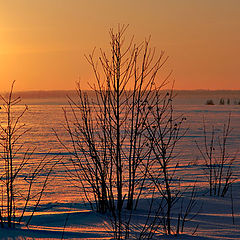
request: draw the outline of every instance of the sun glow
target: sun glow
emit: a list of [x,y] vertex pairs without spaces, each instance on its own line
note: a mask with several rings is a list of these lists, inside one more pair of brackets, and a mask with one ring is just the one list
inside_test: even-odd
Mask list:
[[151,43],[158,51],[164,50],[170,57],[164,69],[173,70],[172,78],[176,80],[175,88],[180,89],[240,89],[238,56],[240,52],[239,42],[240,38],[240,32],[235,30],[240,28],[240,16],[239,12],[240,2],[232,0],[227,1],[219,0],[217,4],[213,1],[209,2],[184,0],[180,2],[176,0],[164,2],[152,0],[148,2],[140,0],[137,5],[132,2],[123,1],[117,4],[117,12],[115,3],[109,0],[90,2],[70,0],[66,2],[54,0],[50,1],[15,1],[1,1],[0,18],[0,72],[1,90],[6,91],[13,79],[17,79],[16,90],[33,90],[74,89],[79,76],[84,87],[88,88],[87,82],[92,82],[94,76],[83,55],[92,52],[94,47],[105,49],[109,48],[108,41],[108,32],[110,27],[116,27],[118,23],[123,24],[130,24],[128,31],[129,36],[135,35],[135,40],[140,41],[151,34]]

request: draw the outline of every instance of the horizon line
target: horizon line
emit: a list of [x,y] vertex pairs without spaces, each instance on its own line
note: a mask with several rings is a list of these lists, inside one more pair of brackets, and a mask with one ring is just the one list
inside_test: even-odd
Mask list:
[[[37,90],[36,89],[32,90],[16,90],[15,89],[14,94],[19,93],[24,93],[45,92],[43,93],[52,92],[72,92],[78,90],[76,89],[66,89],[68,90],[62,89],[46,89],[41,89]],[[173,91],[240,91],[240,89],[173,89]],[[6,90],[5,90],[4,91],[0,91],[0,94],[5,94],[10,92]],[[94,89],[80,89],[83,91],[94,91]],[[159,91],[171,91],[171,89],[162,89]]]

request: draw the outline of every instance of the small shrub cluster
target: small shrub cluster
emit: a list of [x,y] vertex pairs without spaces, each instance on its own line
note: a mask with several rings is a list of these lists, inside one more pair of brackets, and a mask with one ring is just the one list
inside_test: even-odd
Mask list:
[[[231,100],[229,98],[225,101],[224,97],[223,99],[222,97],[219,101],[219,105],[226,105],[224,104],[230,105],[231,104]],[[208,99],[207,101],[206,99],[205,105],[215,105],[214,101],[212,99]],[[234,100],[234,105],[240,105],[240,100]]]
[[[92,209],[108,216],[111,220],[114,239],[150,239],[162,234],[172,235],[182,233],[187,222],[192,220],[201,207],[196,205],[197,191],[195,186],[181,187],[182,180],[177,173],[178,164],[176,147],[187,130],[184,126],[185,118],[181,116],[175,116],[173,105],[173,90],[163,94],[160,90],[167,82],[168,77],[160,84],[156,81],[158,72],[166,60],[163,54],[155,58],[155,51],[149,48],[149,40],[139,45],[132,43],[125,45],[125,35],[126,27],[122,27],[115,33],[110,30],[111,48],[110,56],[101,50],[100,57],[96,59],[94,53],[87,57],[96,79],[96,84],[92,87],[96,98],[90,99],[86,92],[82,91],[79,83],[77,91],[78,100],[69,99],[70,113],[64,110],[65,120],[65,127],[73,144],[70,148],[56,135],[60,142],[72,156],[69,160],[77,173],[73,173],[67,169],[68,174],[73,182],[81,187]],[[219,152],[215,152],[215,131],[213,130],[209,146],[208,135],[204,124],[204,133],[205,144],[204,148],[197,144],[200,153],[205,162],[204,172],[209,184],[209,194],[224,197],[234,180],[233,178],[232,165],[235,159],[228,156],[226,143],[230,133],[230,119],[228,123],[223,129],[223,138],[217,138]],[[151,192],[150,203],[146,222],[137,226],[133,224],[134,214],[138,207],[139,202],[144,199],[146,191]],[[189,202],[184,202],[185,192],[191,188]],[[208,105],[214,105],[213,100],[207,100]],[[176,207],[180,205],[176,219]]]
[[210,99],[206,101],[206,105],[215,105],[212,99]]

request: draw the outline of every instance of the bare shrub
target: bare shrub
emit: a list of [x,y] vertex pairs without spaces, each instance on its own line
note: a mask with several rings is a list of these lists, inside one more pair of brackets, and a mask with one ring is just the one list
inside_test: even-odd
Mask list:
[[[69,181],[80,187],[93,210],[106,214],[110,217],[113,231],[114,239],[131,239],[136,236],[140,239],[153,236],[158,226],[162,227],[167,234],[173,234],[171,222],[173,206],[183,193],[176,184],[172,160],[177,142],[181,139],[182,123],[186,118],[173,118],[172,92],[162,91],[162,87],[167,83],[169,75],[162,82],[157,83],[158,72],[167,60],[163,52],[157,57],[154,49],[149,48],[149,39],[138,45],[133,43],[133,38],[127,44],[125,37],[126,26],[121,26],[116,33],[111,28],[110,33],[110,54],[100,50],[100,58],[95,58],[95,51],[86,57],[93,70],[96,82],[92,87],[94,95],[93,97],[81,89],[80,82],[77,86],[77,98],[69,98],[69,108],[64,108],[65,128],[70,138],[70,146],[61,140],[56,132],[59,141],[70,154],[71,158],[64,162]],[[142,198],[147,196],[152,201],[145,224],[135,231],[139,227],[134,222],[134,212]],[[196,194],[193,194],[185,213],[182,207],[182,212],[179,216],[183,229],[194,204]],[[155,198],[161,199],[156,207]],[[74,170],[73,172],[69,166],[69,162]],[[151,189],[155,194],[151,196]]]
[[149,40],[146,40],[142,43],[138,45],[133,43],[133,38],[127,43],[125,39],[125,32],[128,26],[120,26],[116,34],[111,28],[110,33],[110,52],[109,54],[100,49],[100,58],[95,58],[94,52],[86,57],[89,63],[92,67],[96,82],[92,87],[94,94],[94,98],[90,98],[87,93],[82,91],[79,83],[77,91],[77,99],[69,98],[71,117],[65,108],[64,113],[66,122],[65,129],[69,134],[72,144],[72,149],[59,139],[65,148],[70,152],[72,156],[70,160],[76,172],[67,171],[70,179],[78,181],[85,194],[86,201],[89,201],[92,207],[96,206],[96,210],[103,213],[109,211],[112,215],[116,233],[115,238],[120,240],[124,226],[122,220],[122,212],[125,207],[131,211],[136,208],[142,193],[147,174],[145,167],[150,158],[150,149],[147,142],[145,123],[154,101],[156,91],[160,89],[166,82],[167,78],[156,87],[155,82],[158,72],[167,59],[162,51],[160,56],[155,56],[155,50],[149,47]]
[[[171,234],[177,234],[183,231],[186,222],[191,219],[189,217],[196,206],[196,191],[195,186],[192,186],[192,192],[185,210],[183,210],[184,200],[185,194],[188,189],[189,192],[189,187],[182,187],[181,184],[182,179],[178,176],[177,171],[179,165],[178,156],[176,149],[178,143],[185,134],[188,129],[182,125],[186,119],[184,116],[175,116],[173,106],[173,90],[163,95],[161,93],[157,92],[155,96],[155,104],[151,109],[149,116],[146,122],[146,127],[148,134],[149,143],[151,147],[152,160],[151,161],[151,168],[148,168],[148,172],[153,183],[156,189],[155,196],[161,199],[159,200],[157,211],[152,212],[155,221],[150,224],[151,228],[159,229],[161,227],[163,233],[170,235]],[[174,216],[173,210],[175,206],[180,204],[181,201],[181,205],[180,210],[177,216]],[[152,230],[147,234],[154,234]]]
[[209,132],[206,126],[205,121],[203,121],[203,133],[204,143],[202,147],[196,142],[197,147],[201,155],[204,162],[204,172],[206,177],[208,181],[208,185],[209,191],[210,196],[219,196],[224,197],[228,191],[230,186],[231,186],[235,179],[233,172],[233,163],[236,158],[236,154],[229,154],[228,149],[228,142],[231,132],[230,122],[231,118],[229,114],[227,122],[223,124],[222,131],[217,136],[216,133],[215,126],[213,126]]
[[[26,224],[28,226],[40,202],[54,164],[50,164],[51,161],[45,156],[43,159],[36,163],[31,163],[31,159],[35,149],[25,148],[24,147],[23,139],[25,134],[31,129],[26,128],[25,124],[21,123],[22,118],[28,109],[26,105],[20,113],[17,113],[15,107],[21,101],[20,97],[13,98],[13,93],[14,81],[9,94],[7,97],[1,96],[0,97],[3,102],[3,109],[4,111],[3,116],[5,117],[4,121],[0,125],[0,142],[1,152],[0,156],[1,166],[1,172],[0,181],[1,185],[0,218],[2,228],[6,223],[9,228],[15,227],[15,224],[21,222],[27,210],[30,210],[30,216],[26,220]],[[41,180],[44,173],[45,177]]]

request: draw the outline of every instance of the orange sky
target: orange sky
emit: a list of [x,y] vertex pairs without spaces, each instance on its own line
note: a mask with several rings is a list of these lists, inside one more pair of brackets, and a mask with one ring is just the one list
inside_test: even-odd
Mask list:
[[16,80],[16,90],[48,90],[75,89],[75,82],[80,78],[83,87],[87,86],[87,81],[91,82],[93,76],[89,66],[84,58],[84,54],[88,54],[95,47],[107,48],[109,42],[108,31],[110,27],[116,27],[118,23],[131,25],[128,30],[129,35],[135,34],[136,40],[142,40],[151,34],[152,38],[151,44],[159,50],[165,50],[170,59],[165,67],[166,70],[174,69],[172,77],[176,81],[175,89],[240,89],[240,0],[123,0],[119,1],[111,0],[15,0],[8,1],[0,0],[0,91],[8,90],[12,80]]

